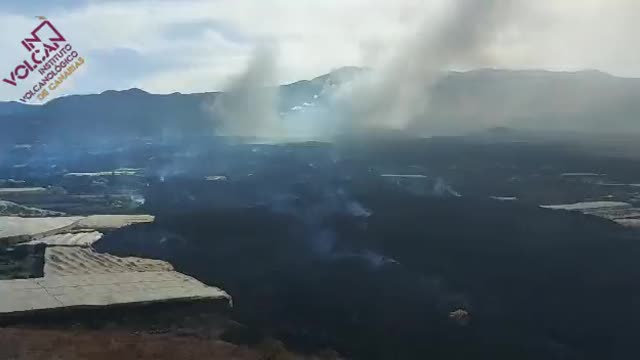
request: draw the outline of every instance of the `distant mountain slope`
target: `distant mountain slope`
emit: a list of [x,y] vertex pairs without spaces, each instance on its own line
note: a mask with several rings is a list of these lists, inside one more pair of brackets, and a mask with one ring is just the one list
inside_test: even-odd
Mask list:
[[33,107],[17,102],[0,102],[0,116],[4,115],[8,115],[21,113],[29,111],[34,109],[37,107]]
[[[80,95],[64,97],[53,100],[42,106],[30,107],[30,111],[15,112],[0,116],[0,126],[5,130],[0,133],[0,141],[27,142],[80,141],[84,139],[105,139],[111,137],[169,137],[189,133],[199,133],[212,127],[212,122],[203,109],[205,103],[213,94],[184,94],[153,95],[137,89],[122,91],[107,91],[97,95]],[[0,109],[5,108],[7,104],[0,104]]]
[[[640,79],[621,78],[595,71],[570,72],[483,70],[464,72],[451,72],[435,84],[428,96],[429,110],[425,118],[413,124],[413,130],[426,134],[474,130],[497,126],[506,126],[525,129],[600,132],[640,132]],[[215,120],[206,108],[214,99],[217,93],[153,95],[138,89],[123,91],[107,91],[98,95],[81,95],[58,98],[42,106],[27,106],[16,102],[0,103],[0,144],[66,141],[98,141],[102,139],[144,137],[161,139],[193,134],[215,133]],[[327,105],[328,94],[341,82],[351,79],[363,69],[347,67],[316,78],[281,86],[279,112],[284,113],[299,112],[311,107],[321,107]]]
[[509,126],[517,128],[544,130],[560,130],[594,132],[640,132],[640,79],[620,78],[596,71],[566,72],[532,71],[477,70],[463,73],[451,73],[436,85],[431,98],[429,120],[426,125],[447,128],[460,129],[472,127]]

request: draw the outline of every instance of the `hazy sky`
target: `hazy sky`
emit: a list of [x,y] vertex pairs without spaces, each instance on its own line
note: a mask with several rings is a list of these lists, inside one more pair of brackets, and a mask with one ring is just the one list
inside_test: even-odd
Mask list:
[[[135,87],[158,93],[214,91],[224,88],[230,76],[242,71],[256,45],[266,43],[278,50],[278,82],[286,82],[313,77],[345,65],[376,65],[379,59],[389,55],[397,44],[438,22],[446,13],[450,0],[210,0],[155,1],[137,0],[118,1],[60,0],[0,1],[0,21],[3,30],[0,36],[0,71],[5,78],[25,56],[19,43],[39,22],[34,16],[46,15],[87,60],[83,70],[65,84],[62,93],[90,93]],[[498,30],[496,38],[486,44],[487,57],[481,62],[449,65],[461,69],[476,67],[525,68],[541,68],[558,70],[599,69],[616,75],[640,77],[640,21],[640,0],[515,0],[527,4],[518,7]],[[21,94],[0,83],[0,100],[16,100]]]

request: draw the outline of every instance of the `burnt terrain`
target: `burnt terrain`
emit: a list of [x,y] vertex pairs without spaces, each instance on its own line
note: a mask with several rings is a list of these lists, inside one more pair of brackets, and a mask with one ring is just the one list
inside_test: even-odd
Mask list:
[[[179,271],[227,291],[233,298],[233,307],[227,325],[215,336],[239,346],[256,346],[266,338],[278,338],[296,352],[312,354],[331,349],[353,359],[625,359],[640,356],[636,345],[640,324],[636,308],[640,303],[640,289],[635,285],[640,274],[639,232],[602,217],[538,206],[585,201],[623,201],[635,206],[639,203],[640,161],[630,154],[587,151],[582,144],[500,134],[410,140],[402,134],[374,134],[365,138],[340,139],[334,143],[254,144],[219,138],[192,138],[180,144],[131,142],[116,153],[94,151],[74,159],[61,156],[40,157],[35,148],[19,159],[33,164],[16,168],[8,161],[0,169],[3,178],[25,181],[22,186],[55,186],[65,190],[60,196],[102,199],[87,205],[90,210],[113,207],[116,199],[123,210],[156,215],[155,223],[135,225],[108,233],[94,247],[101,252],[167,260]],[[83,202],[49,206],[50,193],[13,196],[12,202],[72,213],[84,213]],[[166,329],[200,337],[220,325],[196,308],[188,316],[199,318],[197,325]],[[134,174],[115,175],[112,169],[137,168]],[[87,176],[64,176],[70,172],[112,172]],[[461,309],[469,315],[461,321],[450,314]],[[77,321],[52,321],[64,329]]]

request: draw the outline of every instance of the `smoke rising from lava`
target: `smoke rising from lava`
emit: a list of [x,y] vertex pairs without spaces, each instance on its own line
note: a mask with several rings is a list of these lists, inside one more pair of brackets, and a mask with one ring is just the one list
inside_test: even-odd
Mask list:
[[[516,15],[520,0],[458,0],[452,2],[438,23],[423,21],[406,40],[390,50],[378,67],[337,87],[330,96],[325,114],[328,119],[324,122],[315,113],[312,120],[298,115],[295,120],[299,122],[310,121],[321,122],[309,127],[314,133],[303,135],[311,139],[325,138],[329,132],[338,135],[345,131],[356,131],[370,129],[406,129],[411,123],[429,121],[427,117],[431,88],[444,73],[453,67],[479,63],[491,57],[490,48],[500,33]],[[220,123],[219,134],[286,139],[292,130],[278,110],[278,88],[274,86],[276,77],[276,54],[274,49],[260,46],[256,50],[244,73],[234,79],[224,93],[219,95],[211,108],[213,116]]]
[[346,111],[346,127],[404,129],[414,121],[428,121],[425,117],[428,109],[431,88],[440,77],[453,67],[484,62],[491,55],[489,50],[499,34],[513,16],[517,7],[516,1],[500,0],[458,0],[454,2],[441,22],[434,24],[423,21],[419,28],[408,37],[404,43],[393,49],[380,66],[355,82],[341,97]]
[[220,135],[235,136],[279,137],[284,135],[276,110],[278,95],[276,82],[277,76],[277,54],[274,48],[266,46],[260,46],[255,49],[245,72],[232,79],[225,91],[217,96],[209,109],[219,125],[218,130]]

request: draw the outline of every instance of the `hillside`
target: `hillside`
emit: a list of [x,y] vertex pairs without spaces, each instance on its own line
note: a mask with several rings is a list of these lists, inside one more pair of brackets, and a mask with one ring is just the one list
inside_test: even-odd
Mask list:
[[[427,92],[428,114],[413,124],[411,129],[424,134],[466,132],[497,126],[506,126],[526,130],[640,133],[640,104],[637,100],[640,96],[640,79],[620,78],[596,71],[569,72],[489,70],[485,69],[466,72],[450,72]],[[77,95],[55,99],[42,106],[29,106],[13,102],[0,103],[0,145],[40,142],[80,142],[84,140],[96,142],[138,137],[166,140],[192,135],[215,134],[216,120],[207,108],[214,100],[216,93],[155,95],[136,89],[122,91],[107,91],[97,95]],[[353,77],[361,69],[355,68],[343,68],[309,81],[303,80],[280,87],[279,112],[284,115],[326,106],[333,90],[332,84],[338,84]],[[290,117],[295,121],[305,121],[305,117]]]

